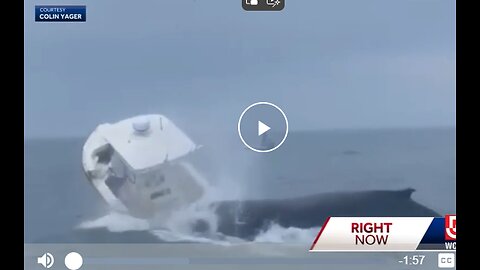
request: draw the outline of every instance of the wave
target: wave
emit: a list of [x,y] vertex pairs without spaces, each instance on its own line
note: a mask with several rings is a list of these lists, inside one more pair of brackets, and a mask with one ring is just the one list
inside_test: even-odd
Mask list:
[[311,243],[318,233],[321,227],[315,228],[309,228],[305,229],[293,227],[286,228],[279,225],[274,222],[267,230],[259,234],[255,237],[254,242],[269,243]]

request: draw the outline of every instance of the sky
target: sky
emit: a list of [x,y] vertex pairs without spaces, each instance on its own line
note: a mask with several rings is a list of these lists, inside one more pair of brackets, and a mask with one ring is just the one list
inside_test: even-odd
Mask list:
[[[404,0],[400,1],[370,0],[288,0],[282,12],[245,12],[241,6],[241,0],[127,1],[113,0],[87,1],[87,23],[34,23],[34,7],[37,2],[28,0],[25,4],[25,87],[24,138],[86,136],[100,123],[117,121],[134,115],[156,113],[166,115],[181,127],[194,130],[236,132],[237,121],[244,108],[257,101],[270,101],[281,107],[288,116],[291,131],[297,130],[455,126],[456,71],[455,36],[455,0]],[[79,4],[78,1],[61,1],[62,4]],[[58,1],[42,1],[42,4],[58,4]]]

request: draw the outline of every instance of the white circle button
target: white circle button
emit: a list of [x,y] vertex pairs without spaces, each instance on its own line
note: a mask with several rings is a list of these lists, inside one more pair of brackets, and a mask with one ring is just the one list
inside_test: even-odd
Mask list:
[[80,269],[83,264],[83,259],[81,255],[79,253],[75,252],[71,252],[65,256],[65,265],[68,269],[72,270],[76,270]]
[[244,145],[251,150],[256,152],[263,153],[272,152],[281,146],[287,138],[288,132],[288,120],[282,109],[278,106],[269,102],[257,102],[250,105],[243,110],[238,121],[238,133],[241,140]]

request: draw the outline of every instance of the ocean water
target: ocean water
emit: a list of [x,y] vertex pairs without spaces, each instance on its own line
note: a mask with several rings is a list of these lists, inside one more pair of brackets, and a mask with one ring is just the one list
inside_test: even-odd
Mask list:
[[[195,141],[204,146],[199,153],[191,157],[191,161],[217,191],[217,199],[284,198],[324,192],[414,188],[412,199],[442,214],[455,213],[455,129],[451,128],[429,129],[349,130],[291,132],[283,146],[271,153],[259,154],[246,149],[237,137],[223,137],[200,133],[192,135]],[[25,191],[25,243],[146,243],[167,242],[232,243],[240,239],[211,239],[157,229],[153,230],[147,221],[111,212],[85,178],[81,165],[81,149],[86,138],[57,138],[53,139],[26,139],[24,175]],[[311,242],[319,228],[304,229],[273,227],[256,237],[257,242],[282,243]]]

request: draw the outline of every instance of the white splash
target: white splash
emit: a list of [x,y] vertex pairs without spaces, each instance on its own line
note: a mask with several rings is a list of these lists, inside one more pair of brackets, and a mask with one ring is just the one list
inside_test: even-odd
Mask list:
[[112,212],[108,214],[97,219],[85,221],[78,225],[77,228],[84,229],[101,228],[105,228],[112,232],[137,231],[145,231],[150,229],[150,225],[148,221],[144,219],[135,218],[129,215],[116,212]]
[[255,242],[270,243],[310,243],[314,240],[320,229],[321,228],[312,228],[304,229],[292,227],[284,228],[277,224],[272,224],[270,228],[264,232],[255,237]]

